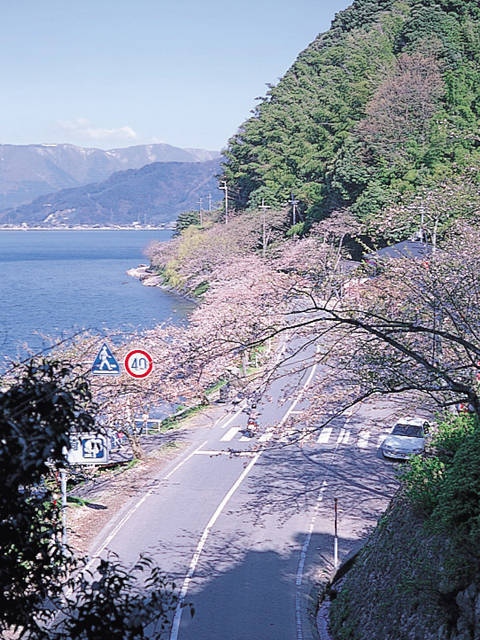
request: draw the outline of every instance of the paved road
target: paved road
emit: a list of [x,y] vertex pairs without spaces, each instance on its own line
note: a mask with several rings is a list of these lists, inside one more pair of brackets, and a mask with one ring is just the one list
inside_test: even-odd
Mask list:
[[362,406],[358,412],[336,420],[322,430],[307,437],[297,431],[283,432],[281,437],[275,437],[278,425],[288,425],[290,417],[302,408],[304,390],[318,370],[311,368],[297,373],[293,362],[288,377],[274,381],[258,407],[260,431],[253,439],[241,433],[247,418],[246,414],[226,406],[215,408],[215,422],[199,426],[189,434],[193,443],[157,478],[152,478],[151,486],[141,500],[128,506],[119,520],[104,531],[96,552],[107,548],[117,552],[124,561],[134,561],[142,550],[152,556],[167,573],[174,576],[182,591],[182,600],[193,603],[197,612],[193,619],[178,609],[169,640],[312,640],[317,637],[314,620],[316,582],[332,572],[334,556],[334,499],[338,499],[338,558],[344,559],[365,535],[365,527],[374,525],[395,489],[394,466],[379,457],[378,447],[390,424],[391,407]]

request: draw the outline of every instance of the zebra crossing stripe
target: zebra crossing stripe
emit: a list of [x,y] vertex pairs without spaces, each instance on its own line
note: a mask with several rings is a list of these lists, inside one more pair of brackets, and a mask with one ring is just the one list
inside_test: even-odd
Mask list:
[[317,440],[317,443],[328,443],[329,440],[333,429],[332,427],[324,427],[320,433],[320,434]]
[[[337,428],[333,427],[323,427],[320,432],[316,440],[316,444],[328,444],[333,435],[336,436],[336,444],[348,444],[354,436],[351,430],[341,427],[337,433]],[[359,431],[354,445],[361,449],[366,449],[375,445],[372,439],[370,430],[364,429]],[[236,438],[242,442],[252,441],[252,438],[244,435],[239,436],[242,429],[238,426],[234,427],[230,427],[226,433],[219,440],[223,442],[229,442]],[[294,436],[299,436],[300,433],[290,430],[280,438],[278,442],[287,442]],[[255,439],[259,442],[265,442],[271,439],[272,434],[267,432],[263,432]],[[388,433],[383,433],[376,438],[376,446],[380,447]]]
[[240,429],[239,427],[231,427],[220,439],[220,441],[227,442],[231,441],[236,435]]
[[[355,433],[348,429],[341,427],[338,431],[338,433],[334,427],[323,427],[316,441],[317,444],[329,444],[335,429],[336,444],[348,444],[355,437]],[[366,449],[375,445],[371,438],[371,431],[367,429],[359,431],[354,444],[361,449]],[[387,434],[378,435],[377,446],[378,448],[385,438]]]
[[359,436],[357,442],[357,446],[364,449],[368,447],[369,445],[370,431],[366,430],[363,430],[359,432]]

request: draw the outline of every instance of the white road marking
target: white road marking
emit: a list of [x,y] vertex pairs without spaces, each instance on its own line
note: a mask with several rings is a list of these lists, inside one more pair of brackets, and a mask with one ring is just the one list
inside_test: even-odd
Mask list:
[[337,438],[337,444],[346,444],[349,442],[350,436],[350,431],[342,427],[341,429],[340,427],[340,432]]
[[357,446],[362,449],[366,449],[369,445],[370,431],[365,429],[359,432],[359,436],[357,442]]
[[189,568],[181,589],[172,625],[170,640],[177,640],[184,602],[192,579],[202,552],[210,532],[225,507],[233,495],[243,482],[246,477],[261,456],[262,452],[258,451],[254,456],[234,483],[227,492],[221,501],[208,522],[203,532],[189,566]]
[[[254,455],[248,464],[227,493],[222,500],[207,524],[198,544],[182,586],[179,595],[170,633],[170,640],[177,640],[185,599],[192,579],[194,575],[201,554],[209,534],[216,521],[231,498],[242,483],[250,471],[262,455],[263,451],[259,450]],[[277,427],[282,427],[296,407],[315,374],[318,365],[314,364],[305,383],[290,407],[285,413]],[[270,440],[274,434],[275,425],[269,428],[265,434]]]
[[[328,444],[332,438],[336,438],[336,445],[343,444],[348,444],[353,439],[354,435],[351,430],[342,427],[337,431],[332,427],[323,427],[316,441],[317,444]],[[369,429],[363,429],[358,432],[357,440],[351,445],[363,449],[367,449],[381,446],[388,433],[381,434],[377,438],[377,445],[372,439],[373,435]]]
[[[230,425],[232,421],[236,419],[242,414],[243,410],[242,411],[241,409],[236,411],[233,415],[229,416],[225,423],[220,427],[223,429],[227,428]],[[215,426],[220,425],[221,420],[225,419],[222,417],[217,421]]]
[[332,433],[333,429],[332,427],[324,427],[320,433],[320,434],[317,440],[317,443],[328,443],[329,440]]
[[323,495],[327,485],[327,481],[324,479],[317,498],[307,534],[303,543],[298,564],[296,578],[296,590],[295,601],[296,622],[297,640],[303,640],[302,609],[302,601],[300,589],[302,585],[304,568],[307,554],[320,505],[323,500]]
[[226,442],[230,441],[236,436],[240,429],[240,427],[231,427],[220,439],[220,441]]
[[[98,555],[103,552],[121,529],[132,516],[149,497],[158,489],[154,486],[144,494],[124,516],[120,520],[111,532],[93,554],[92,558],[86,565],[85,570],[89,570]],[[207,444],[208,440],[205,440],[204,442],[172,468],[170,472],[165,475],[162,479],[164,481],[168,479],[179,469],[183,466]]]

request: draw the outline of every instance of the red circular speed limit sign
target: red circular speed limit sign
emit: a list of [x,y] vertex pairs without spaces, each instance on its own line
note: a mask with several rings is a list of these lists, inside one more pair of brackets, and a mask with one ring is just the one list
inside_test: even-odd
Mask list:
[[124,359],[124,365],[126,370],[129,375],[135,378],[145,378],[150,374],[153,368],[153,360],[149,353],[141,349],[136,349],[129,352]]

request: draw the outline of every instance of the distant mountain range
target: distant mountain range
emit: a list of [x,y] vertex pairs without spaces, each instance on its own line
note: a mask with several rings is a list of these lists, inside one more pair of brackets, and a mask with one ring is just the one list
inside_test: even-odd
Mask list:
[[16,207],[31,202],[37,197],[61,190],[104,181],[115,172],[131,169],[137,169],[155,162],[178,162],[182,163],[203,162],[216,159],[221,155],[217,152],[198,149],[184,149],[165,144],[142,145],[110,150],[78,147],[70,144],[33,144],[31,145],[0,145],[0,210]]
[[[192,162],[155,162],[138,169],[131,169],[114,173],[105,181],[92,183],[79,187],[60,190],[37,198],[30,203],[13,207],[0,211],[0,224],[36,226],[97,226],[164,225],[175,221],[180,212],[198,210],[201,206],[205,210],[222,200],[216,176],[220,173],[220,157],[212,160]],[[136,155],[122,157],[133,159]],[[71,167],[72,173],[75,167],[73,162]]]

